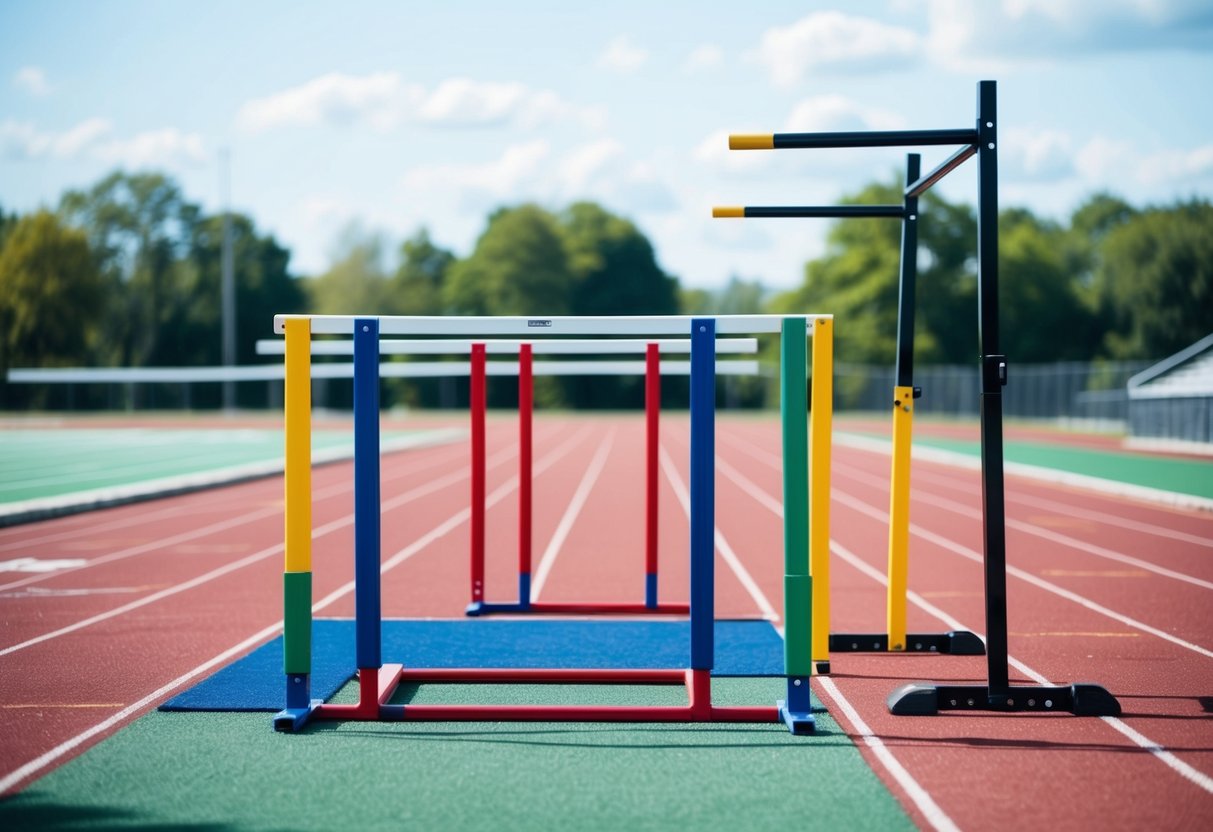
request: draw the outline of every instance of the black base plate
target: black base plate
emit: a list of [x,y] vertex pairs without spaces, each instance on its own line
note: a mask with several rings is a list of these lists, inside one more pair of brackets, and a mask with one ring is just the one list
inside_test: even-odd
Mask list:
[[1082,716],[1119,716],[1122,710],[1117,699],[1100,685],[1089,683],[1076,683],[1066,686],[1014,686],[998,691],[982,685],[937,685],[930,683],[911,683],[899,687],[890,694],[887,700],[889,711],[896,715],[932,715],[946,710],[1013,712],[1065,712]]
[[[985,646],[981,639],[972,632],[960,630],[933,634],[907,633],[905,649],[891,652],[919,653],[934,653],[954,655],[985,655]],[[889,652],[889,637],[886,633],[870,634],[848,634],[838,633],[829,635],[829,648],[830,652],[849,653],[858,653]]]

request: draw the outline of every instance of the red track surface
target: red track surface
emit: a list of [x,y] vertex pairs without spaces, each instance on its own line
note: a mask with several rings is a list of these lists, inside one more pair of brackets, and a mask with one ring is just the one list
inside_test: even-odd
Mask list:
[[[1100,829],[1213,827],[1213,642],[1213,515],[1164,508],[1011,478],[1008,482],[1010,644],[1015,681],[1098,681],[1119,697],[1126,714],[1119,720],[1052,715],[892,717],[884,697],[903,681],[981,682],[985,675],[985,657],[834,655],[832,677],[814,680],[815,689],[921,827],[981,829],[1041,826]],[[44,574],[0,573],[0,781],[18,789],[211,671],[203,663],[230,660],[268,639],[281,616],[282,480],[271,480],[1,530],[0,558],[85,558],[84,568]],[[637,418],[536,419],[534,559],[543,601],[643,600],[643,421]],[[468,601],[467,448],[453,445],[391,455],[383,464],[384,616],[457,616]],[[778,427],[773,421],[720,419],[718,427],[717,524],[729,551],[717,552],[717,616],[746,617],[780,605],[782,571]],[[983,632],[980,487],[976,473],[915,461],[912,509],[910,629],[931,632],[961,627]],[[886,528],[888,459],[871,453],[836,447],[833,478],[833,630],[874,633],[883,629]],[[352,496],[349,464],[314,471],[314,594],[321,616],[352,616]],[[488,600],[512,600],[516,594],[516,433],[512,420],[490,420],[488,436]],[[685,602],[687,533],[678,491],[686,486],[686,420],[669,416],[663,426],[661,599]],[[580,492],[585,503],[574,519],[567,510]]]

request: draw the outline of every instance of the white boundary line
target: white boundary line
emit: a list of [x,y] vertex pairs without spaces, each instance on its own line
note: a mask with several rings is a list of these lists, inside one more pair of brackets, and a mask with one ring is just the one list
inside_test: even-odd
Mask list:
[[[88,490],[55,497],[41,498],[11,503],[0,508],[0,527],[102,508],[176,495],[273,476],[283,472],[284,458],[269,460],[191,474],[161,478],[128,485]],[[462,428],[429,430],[413,435],[384,440],[381,444],[381,453],[426,447],[455,441],[467,433]],[[352,458],[353,453],[352,439],[349,444],[313,452],[313,464],[324,464]]]
[[[899,762],[881,739],[873,733],[859,717],[854,708],[828,677],[814,676],[815,680],[826,690],[847,716],[855,730],[873,752],[877,759],[931,826],[939,832],[958,832],[957,826],[927,792]],[[741,564],[729,547],[732,558],[724,558],[765,616],[777,621],[779,616],[774,607]],[[662,462],[664,471],[686,514],[690,515],[689,492],[663,448]],[[714,532],[717,543],[724,540],[723,533],[716,527]],[[783,626],[777,626],[778,633],[783,637]]]
[[606,464],[616,431],[612,430],[599,446],[584,474],[565,511],[539,561],[530,595],[530,602],[537,601],[558,555],[566,539]]
[[[1140,569],[1206,589],[1213,589],[1213,582],[1163,567],[1153,563],[1074,538],[1064,534],[1029,523],[1011,518],[1005,518],[1006,527],[1050,541],[1093,556],[1136,567]],[[981,520],[980,511],[945,497],[917,490],[912,494],[914,499],[946,510],[974,520]],[[850,466],[838,466],[840,474],[874,487],[885,487],[888,481],[859,470],[843,470]]]
[[[98,724],[63,742],[0,779],[0,795],[37,773],[89,739],[121,723],[193,678],[280,631],[284,623],[280,620],[206,662],[180,676]],[[404,562],[430,543],[451,531],[470,517],[470,508],[464,508],[409,545],[397,552],[380,567],[381,574]],[[536,473],[541,472],[553,464],[584,436],[584,430],[572,437],[550,453],[536,467]],[[353,590],[355,583],[351,581],[312,606],[313,612],[321,610]],[[513,477],[487,497],[486,503],[492,505],[504,498],[517,486],[517,477]],[[450,475],[446,477],[466,478],[466,474],[462,476]]]
[[[1181,760],[1165,748],[1129,726],[1118,717],[1100,717],[1103,721],[1129,739],[1141,748],[1149,752],[1185,779],[1213,795],[1213,779],[1189,764]],[[970,630],[981,637],[982,633],[965,626],[960,622],[938,610],[915,593],[911,592],[906,595],[912,602],[953,629],[965,629]],[[863,563],[857,556],[832,542],[831,550],[869,577],[874,577],[875,570]],[[1053,686],[1053,683],[1021,661],[1009,656],[1009,663],[1023,673],[1042,685]],[[738,474],[744,482],[733,479],[734,483],[752,497],[762,493],[766,499],[757,500],[769,509],[771,500],[760,487]],[[941,537],[928,533],[942,545],[950,550],[981,563],[982,559],[974,552]],[[868,506],[866,510],[861,512],[873,517],[882,516],[885,523],[888,519],[887,514]],[[1133,621],[1107,609],[1104,614],[1110,614],[1118,620]],[[1200,652],[1208,652],[1196,646],[1182,641],[1183,645],[1188,646]],[[1166,638],[1167,634],[1148,628],[1152,633]],[[1034,576],[1025,573],[1016,576],[1034,580]],[[1072,599],[1082,603],[1081,596],[1074,595]],[[1082,604],[1093,608],[1099,606],[1090,602]],[[1013,567],[1007,567],[1009,572],[1021,572]],[[911,523],[911,531],[915,533],[916,527]],[[887,580],[882,579],[880,582],[887,585]],[[833,493],[837,496],[839,492],[835,489]],[[733,478],[726,471],[726,477]],[[1040,584],[1049,584],[1045,580]],[[851,498],[857,503],[862,502]]]
[[[1167,506],[1213,512],[1213,499],[1068,472],[1056,469],[1013,462],[1005,462],[1004,473],[1053,484],[1086,489],[1118,497],[1126,497]],[[980,470],[981,458],[958,452],[921,446],[912,447],[912,458],[972,470]],[[891,443],[885,440],[838,431],[833,435],[834,443],[841,446],[887,455],[891,452]]]

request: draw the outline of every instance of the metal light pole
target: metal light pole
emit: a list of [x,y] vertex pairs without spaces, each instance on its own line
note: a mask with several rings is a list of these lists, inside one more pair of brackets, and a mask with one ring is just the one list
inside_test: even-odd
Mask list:
[[[232,229],[230,205],[230,150],[223,149],[220,156],[221,168],[221,183],[223,206],[223,231],[221,269],[222,364],[227,368],[236,365],[236,307]],[[223,406],[225,411],[230,412],[235,410],[235,383],[227,379],[223,384]]]

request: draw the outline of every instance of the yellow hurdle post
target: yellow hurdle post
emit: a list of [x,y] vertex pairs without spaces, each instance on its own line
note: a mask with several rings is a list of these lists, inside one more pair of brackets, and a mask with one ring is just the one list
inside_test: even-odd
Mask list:
[[285,495],[285,572],[311,572],[311,420],[310,319],[286,319],[285,324]]
[[908,542],[912,413],[914,400],[912,386],[894,388],[894,400],[889,535],[887,613],[888,651],[904,651],[906,647],[906,602],[908,578]]
[[812,366],[810,425],[810,574],[813,580],[812,631],[812,653],[814,662],[828,662],[830,625],[829,558],[830,532],[829,526],[832,425],[833,366],[833,350],[832,319],[817,318],[814,322],[812,336]]

